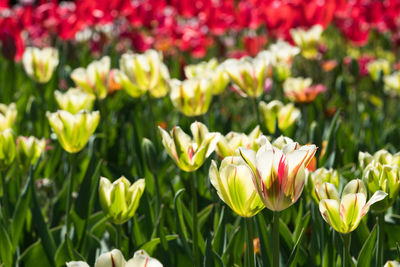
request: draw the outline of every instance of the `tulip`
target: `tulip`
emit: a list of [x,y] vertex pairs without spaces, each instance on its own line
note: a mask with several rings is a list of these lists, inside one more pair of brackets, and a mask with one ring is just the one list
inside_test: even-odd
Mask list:
[[47,117],[49,121],[51,127],[57,136],[57,138],[64,150],[70,153],[76,153],[83,149],[83,148],[87,143],[90,137],[95,131],[99,123],[100,118],[100,114],[98,111],[90,112],[86,111],[82,111],[76,114],[72,114],[67,111],[60,110],[54,113],[47,112]]
[[373,155],[372,155],[367,152],[359,152],[359,157],[358,157],[361,170],[364,170],[370,163],[374,163],[376,162],[381,164],[400,167],[400,153],[397,153],[393,155],[386,150],[382,149],[378,151]]
[[213,86],[212,87],[213,94],[216,95],[221,94],[226,88],[230,80],[229,77],[224,68],[223,65],[218,65],[218,61],[214,58],[213,58],[207,62],[202,62],[198,64],[194,65],[189,65],[185,66],[184,70],[186,77],[190,79],[193,78],[198,78],[205,77],[209,78],[212,82]]
[[37,138],[33,136],[29,137],[19,136],[16,141],[17,145],[16,148],[16,152],[17,158],[22,167],[28,167],[35,164],[39,158],[44,152],[46,147],[46,140],[44,139],[37,139]]
[[377,212],[385,212],[394,202],[398,195],[400,188],[400,168],[382,164],[378,162],[373,162],[366,167],[363,172],[363,180],[366,184],[369,192],[372,194],[380,190],[387,193],[387,198],[372,206],[372,209]]
[[240,59],[228,59],[222,64],[233,82],[234,86],[243,96],[247,96],[253,98],[259,97],[263,93],[264,89],[265,81],[267,77],[267,72],[268,62],[266,62],[264,57],[253,58],[247,57],[243,57]]
[[[110,252],[104,253],[99,256],[96,261],[94,267],[162,267],[163,265],[156,259],[151,257],[143,250],[136,251],[134,254],[134,257],[127,262],[119,249],[114,249]],[[88,263],[81,261],[66,262],[67,267],[89,267]]]
[[300,110],[294,106],[293,102],[285,105],[278,100],[274,100],[268,103],[268,104],[262,101],[259,104],[259,108],[264,119],[265,125],[270,134],[274,134],[276,129],[275,128],[277,124],[278,129],[288,136],[293,131],[293,126],[296,121],[301,115]]
[[5,129],[12,128],[16,120],[17,116],[17,111],[15,103],[12,103],[8,105],[2,104],[0,102],[0,131],[7,130]]
[[95,99],[95,96],[84,91],[78,88],[70,88],[67,92],[63,93],[59,91],[54,92],[56,100],[60,108],[69,112],[72,114],[75,114],[82,110],[92,110]]
[[74,70],[71,74],[71,79],[83,90],[91,94],[96,95],[100,99],[104,99],[107,94],[107,87],[108,83],[107,81],[110,69],[110,57],[104,55],[100,60],[96,60],[89,64],[86,69],[81,67]]
[[58,50],[54,48],[49,47],[41,49],[36,47],[27,47],[23,55],[22,60],[23,66],[28,76],[34,80],[39,83],[45,83],[49,81],[51,77],[59,62]]
[[300,53],[300,49],[298,47],[290,45],[290,44],[284,41],[280,40],[275,43],[271,45],[269,49],[275,57],[278,64],[279,63],[284,63],[289,65],[290,68],[290,66],[294,57],[298,54]]
[[138,207],[140,199],[144,191],[145,185],[144,179],[140,179],[131,185],[131,183],[123,176],[112,183],[106,178],[101,177],[100,181],[99,190],[99,197],[101,206],[103,211],[106,215],[112,222],[117,224],[121,224],[133,217]]
[[173,104],[178,110],[187,116],[197,116],[205,114],[208,110],[212,100],[213,92],[213,84],[209,78],[194,78],[181,81],[174,79],[169,82],[171,90],[170,97]]
[[123,74],[119,73],[119,78],[123,87],[130,96],[137,97],[149,91],[151,96],[157,98],[164,97],[167,93],[168,89],[166,80],[169,80],[169,73],[167,67],[162,61],[162,54],[154,50],[150,49],[141,54],[123,54],[120,60],[120,68]]
[[387,196],[387,193],[377,190],[367,203],[367,190],[363,182],[358,179],[356,179],[349,182],[345,187],[340,198],[339,199],[339,194],[335,186],[329,183],[324,183],[318,192],[318,195],[321,199],[319,203],[319,208],[322,216],[327,223],[336,231],[345,234],[352,232],[357,228],[361,220],[366,214],[368,212],[371,205],[383,199]]
[[321,198],[317,193],[321,190],[320,189],[324,183],[328,183],[332,185],[336,188],[340,187],[339,186],[339,175],[337,171],[332,169],[319,168],[313,172],[308,173],[308,178],[306,181],[306,186],[307,190],[311,195],[314,200],[315,200],[318,204]]
[[295,101],[301,103],[309,103],[313,101],[318,95],[326,90],[325,86],[319,84],[311,87],[312,82],[312,78],[301,78],[303,77],[293,78],[291,77],[286,80],[283,85],[284,93],[291,101]]
[[304,186],[306,173],[305,169],[309,164],[317,149],[315,145],[309,145],[301,146],[296,142],[290,143],[283,146],[282,150],[275,147],[263,136],[264,143],[257,152],[249,149],[240,148],[240,154],[249,166],[253,172],[254,183],[258,192],[266,207],[273,211],[281,211],[287,208],[296,202],[300,196]]
[[384,88],[385,91],[388,92],[395,92],[396,94],[400,94],[400,71],[396,71],[398,72],[395,72],[390,75],[385,75],[383,79],[385,87]]
[[108,93],[110,94],[120,90],[123,89],[122,83],[119,75],[120,75],[121,71],[118,69],[111,69],[109,73],[108,80]]
[[380,79],[381,75],[388,75],[390,72],[390,62],[384,59],[377,59],[379,60],[370,61],[366,66],[367,69],[371,77],[374,81],[378,81]]
[[0,170],[6,169],[8,167],[12,164],[16,155],[16,147],[13,132],[11,129],[7,129],[0,132]]
[[128,261],[126,266],[124,267],[163,267],[163,265],[156,259],[151,257],[143,250],[139,250],[134,253],[134,257]]
[[241,133],[234,132],[230,132],[225,136],[221,135],[219,140],[217,144],[216,151],[217,155],[221,158],[224,158],[230,156],[236,155],[237,148],[242,147],[257,150],[259,146],[256,141],[260,136],[262,134],[258,125],[252,132],[248,135]]
[[232,157],[223,158],[219,171],[214,160],[210,167],[209,174],[211,183],[217,191],[219,197],[238,215],[244,217],[251,217],[255,215],[265,207],[257,192],[252,180],[252,171],[241,157]]
[[171,132],[171,135],[160,127],[159,128],[162,138],[162,142],[166,150],[170,156],[175,162],[179,168],[187,172],[191,172],[198,169],[215,149],[220,137],[220,134],[215,132],[209,132],[205,125],[197,121],[191,124],[190,128],[193,135],[193,139],[182,130],[179,126],[174,127]]
[[280,136],[272,142],[272,145],[277,148],[281,150],[282,150],[283,147],[288,144],[294,143],[294,141],[290,138],[282,135]]
[[300,28],[295,29],[291,29],[290,32],[292,38],[294,42],[301,50],[302,55],[306,58],[311,59],[315,58],[318,54],[318,46],[321,41],[322,37],[323,29],[321,25],[316,25],[307,30],[304,30]]
[[385,267],[400,267],[400,263],[398,261],[392,260],[394,261],[387,261],[384,266]]

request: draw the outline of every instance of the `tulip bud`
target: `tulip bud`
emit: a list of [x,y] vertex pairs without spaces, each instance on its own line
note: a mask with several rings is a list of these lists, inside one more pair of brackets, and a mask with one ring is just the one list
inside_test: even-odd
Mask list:
[[145,179],[140,179],[131,185],[131,183],[123,176],[112,183],[106,178],[101,177],[100,181],[99,190],[99,197],[101,206],[105,214],[112,222],[117,224],[121,224],[133,217],[138,207],[140,199],[144,191],[145,185]]
[[324,197],[319,196],[318,193],[319,192],[322,185],[326,183],[329,183],[329,185],[333,185],[336,188],[340,187],[339,186],[339,175],[337,171],[332,169],[319,168],[313,172],[308,173],[308,178],[306,182],[306,188],[309,193],[316,202],[319,203],[320,199]]
[[360,167],[362,170],[366,168],[365,167],[373,161],[373,156],[367,152],[359,152],[358,158]]
[[184,70],[186,77],[190,79],[193,78],[198,78],[205,77],[210,79],[212,83],[212,90],[214,95],[221,94],[226,88],[230,80],[228,75],[222,65],[218,65],[218,61],[214,58],[213,58],[207,62],[202,62],[198,64],[194,65],[189,65],[185,66]]
[[390,74],[390,62],[384,59],[377,59],[379,60],[374,60],[369,62],[366,66],[366,68],[368,71],[371,77],[374,81],[378,81],[381,79],[381,75],[386,75]]
[[384,266],[385,267],[400,267],[400,263],[398,261],[392,260],[394,261],[387,261]]
[[212,100],[213,93],[211,80],[207,78],[195,78],[182,81],[175,79],[171,80],[169,84],[171,89],[170,97],[173,104],[178,110],[187,116],[197,116],[205,114],[208,110]]
[[327,183],[323,184],[320,189],[318,195],[321,199],[319,203],[319,208],[322,216],[327,223],[330,224],[335,231],[345,234],[354,231],[358,226],[361,220],[369,210],[370,206],[375,203],[383,199],[388,195],[382,191],[376,191],[367,203],[367,191],[363,181],[356,179],[349,182],[345,187],[340,198],[336,188],[334,185]]
[[142,150],[147,167],[151,170],[156,170],[158,169],[157,154],[156,150],[151,140],[147,139],[148,138],[143,138],[142,143]]
[[13,132],[11,129],[7,129],[0,132],[0,170],[3,170],[10,166],[13,162],[16,155],[16,147]]
[[41,49],[36,47],[27,47],[24,52],[22,59],[23,66],[28,76],[34,80],[39,83],[45,83],[49,81],[51,77],[59,62],[58,50],[54,48],[49,47]]
[[193,139],[188,135],[178,126],[173,128],[170,135],[160,127],[159,128],[162,138],[162,142],[167,152],[177,165],[181,169],[187,172],[191,172],[197,170],[204,162],[214,150],[220,137],[220,133],[212,132],[210,133],[205,125],[197,121],[192,123],[190,128],[193,135]]
[[95,96],[84,91],[78,88],[70,88],[67,92],[63,93],[59,91],[54,92],[56,100],[60,108],[69,112],[72,114],[75,114],[82,110],[92,110],[95,98]]
[[244,57],[240,59],[228,59],[222,64],[229,75],[234,84],[235,88],[239,91],[245,96],[253,98],[259,97],[263,93],[264,89],[265,81],[267,77],[267,73],[268,61],[267,63],[263,57],[256,58]]
[[151,257],[143,250],[139,250],[134,253],[134,257],[128,261],[125,267],[163,267],[163,265],[156,259]]
[[82,111],[76,114],[72,114],[67,111],[60,110],[54,113],[47,112],[47,117],[49,121],[51,127],[57,136],[57,138],[64,150],[70,153],[76,153],[83,149],[83,148],[87,143],[90,137],[95,131],[99,123],[100,118],[100,114],[98,111],[90,112],[86,111]]
[[283,146],[282,150],[275,147],[264,137],[264,143],[257,152],[249,149],[240,149],[240,155],[249,166],[253,173],[253,181],[260,197],[268,209],[275,211],[281,211],[289,207],[297,201],[300,196],[304,186],[305,180],[305,169],[309,164],[317,149],[315,145],[310,145],[300,146],[296,141]]
[[229,156],[240,155],[236,153],[237,148],[242,147],[257,150],[259,146],[256,141],[262,133],[261,133],[259,125],[248,135],[241,133],[231,132],[224,136],[221,135],[216,148],[216,152],[220,158],[224,158]]
[[30,166],[30,165],[34,165],[45,150],[46,146],[46,142],[45,139],[37,139],[37,138],[33,136],[29,137],[19,136],[17,139],[16,144],[17,142],[16,150],[17,158],[20,164],[23,168],[26,168]]
[[323,29],[321,25],[316,25],[307,30],[304,30],[300,28],[292,29],[290,31],[291,36],[295,44],[299,47],[300,47],[302,55],[306,58],[310,59],[314,59],[318,54],[318,46],[321,42],[322,37]]
[[391,91],[398,95],[399,93],[400,95],[400,71],[396,71],[398,72],[395,72],[390,75],[385,75],[383,79],[385,87],[384,88],[385,91],[387,92],[391,92]]
[[218,195],[234,212],[243,217],[251,217],[255,215],[265,207],[257,192],[252,180],[253,173],[246,163],[241,157],[232,157],[225,157],[222,162],[219,171],[216,164],[213,160],[210,167],[209,174],[211,183],[217,191]]
[[119,74],[123,88],[125,89],[127,93],[134,97],[137,97],[149,91],[151,96],[157,98],[163,97],[167,94],[168,90],[166,82],[169,78],[169,73],[167,68],[162,61],[162,54],[154,50],[150,49],[141,54],[123,54],[120,60],[120,68],[123,74]]
[[124,257],[121,251],[117,249],[114,249],[110,252],[104,253],[100,255],[97,259],[95,263],[95,267],[124,267],[126,266],[126,262]]
[[107,95],[107,87],[108,83],[107,81],[110,69],[111,62],[110,61],[110,57],[104,55],[99,61],[94,61],[88,65],[86,69],[81,67],[74,70],[71,74],[71,78],[75,83],[78,86],[83,90],[91,94],[96,95],[100,99],[104,99]]
[[280,136],[272,142],[272,145],[277,148],[282,150],[283,147],[288,144],[295,143],[291,138],[281,135],[282,136]]
[[5,129],[12,128],[16,120],[17,116],[17,111],[15,103],[12,103],[8,105],[2,104],[0,104],[0,131],[7,130]]
[[274,134],[276,129],[275,128],[276,124],[281,132],[282,131],[285,135],[290,135],[292,131],[293,127],[292,127],[297,119],[301,116],[300,110],[296,108],[293,103],[288,103],[290,104],[285,105],[281,102],[277,100],[274,100],[268,103],[261,101],[259,105],[259,108],[264,119],[265,125],[270,134]]
[[364,169],[363,174],[363,180],[367,185],[369,192],[372,194],[380,190],[388,194],[384,200],[379,202],[372,206],[372,209],[377,212],[383,212],[393,205],[394,202],[398,195],[400,188],[400,171],[399,167],[395,167],[387,165],[382,164],[378,162],[372,162]]

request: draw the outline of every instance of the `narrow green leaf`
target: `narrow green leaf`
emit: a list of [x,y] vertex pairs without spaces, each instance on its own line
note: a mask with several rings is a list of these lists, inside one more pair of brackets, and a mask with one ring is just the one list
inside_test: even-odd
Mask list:
[[224,206],[221,208],[221,212],[219,214],[219,221],[217,226],[215,230],[214,228],[214,237],[212,241],[212,246],[215,252],[216,251],[218,253],[222,253],[223,249],[223,248],[225,229],[226,231],[224,223],[223,225],[225,211],[225,207]]
[[297,258],[298,252],[300,245],[301,242],[303,238],[305,230],[305,227],[303,227],[297,240],[292,250],[287,263],[287,266],[297,266]]
[[[154,238],[141,246],[141,250],[142,249],[149,253],[150,255],[153,254],[153,253],[157,246],[158,245],[161,243],[161,239],[159,238]],[[168,235],[164,238],[168,241],[174,240],[178,238],[178,235]]]
[[12,266],[12,261],[13,263],[12,256],[12,244],[9,236],[5,228],[4,228],[2,224],[0,224],[0,262],[3,262],[5,267]]
[[214,207],[214,204],[207,205],[204,209],[199,212],[198,213],[198,218],[199,228],[201,229],[206,221],[207,221],[207,219],[211,213]]
[[272,249],[270,246],[270,239],[271,237],[267,230],[267,223],[266,223],[263,215],[261,211],[256,217],[257,217],[256,221],[256,225],[258,233],[260,244],[260,249],[261,259],[263,263],[263,266],[272,266]]
[[284,238],[283,239],[291,251],[293,249],[294,243],[292,239],[292,235],[286,223],[281,219],[280,218],[279,224],[279,228],[280,236]]
[[377,225],[375,225],[367,239],[363,245],[361,250],[358,256],[357,263],[357,267],[360,266],[370,266],[372,256],[374,255],[373,251],[374,251],[376,241],[377,233]]
[[192,252],[187,241],[188,239],[188,235],[183,216],[182,205],[180,197],[185,191],[186,190],[182,188],[175,194],[174,201],[174,206],[175,220],[177,227],[178,234],[181,241],[188,256],[189,254],[192,259]]

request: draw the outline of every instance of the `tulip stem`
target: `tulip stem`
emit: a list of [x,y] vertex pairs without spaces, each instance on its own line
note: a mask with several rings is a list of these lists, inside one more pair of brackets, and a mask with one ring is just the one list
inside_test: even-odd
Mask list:
[[351,237],[350,233],[346,234],[342,234],[343,244],[343,262],[342,266],[345,267],[349,267],[351,266],[350,261],[351,258],[350,253],[350,249]]
[[245,218],[246,227],[247,229],[246,234],[247,232],[246,239],[247,256],[249,265],[249,267],[254,267],[255,265],[254,254],[253,235],[253,225],[252,218]]
[[382,212],[377,215],[377,223],[378,227],[377,240],[376,260],[376,266],[383,266],[384,255],[384,251],[383,247],[384,243],[384,233],[383,229],[384,225],[384,212]]
[[6,217],[8,217],[9,206],[8,201],[8,189],[6,183],[6,174],[1,169],[0,171],[1,181],[3,194],[2,199],[3,197],[3,205],[2,209]]
[[121,245],[122,233],[122,225],[120,224],[115,224],[115,225],[117,232],[116,244],[116,248],[121,249]]
[[258,106],[258,100],[255,96],[253,99],[252,97],[252,103],[254,114],[256,115],[257,119],[258,126],[259,125],[261,125],[261,120],[259,111]]
[[273,214],[273,225],[272,229],[273,233],[273,267],[279,267],[279,246],[280,248],[279,239],[279,222],[280,212],[278,211],[274,211]]
[[193,226],[193,240],[192,238],[193,244],[194,265],[194,266],[199,267],[200,267],[199,258],[198,236],[198,227],[197,208],[198,210],[197,204],[198,206],[197,199],[197,192],[195,184],[196,175],[194,173],[193,177],[188,178],[190,179],[192,195],[192,206]]
[[73,183],[73,174],[75,165],[74,156],[74,155],[70,153],[68,156],[69,156],[69,163],[70,171],[67,182],[68,184],[67,194],[66,207],[66,224],[67,232],[69,232],[70,218],[71,199]]

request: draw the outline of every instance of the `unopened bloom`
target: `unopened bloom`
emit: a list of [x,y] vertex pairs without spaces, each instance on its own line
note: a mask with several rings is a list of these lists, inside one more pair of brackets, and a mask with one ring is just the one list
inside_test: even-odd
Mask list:
[[14,103],[12,103],[8,105],[2,104],[0,102],[0,131],[2,131],[9,128],[12,128],[15,122],[17,117],[17,113],[16,104]]
[[110,69],[110,64],[111,64],[109,56],[103,56],[100,60],[96,60],[92,62],[88,65],[86,69],[81,67],[74,70],[71,74],[71,78],[75,83],[78,86],[83,90],[91,94],[95,95],[100,99],[104,99],[107,94],[107,87],[108,83],[107,81]]
[[244,95],[253,98],[259,97],[263,93],[266,77],[267,79],[268,62],[266,62],[264,58],[261,57],[257,58],[243,57],[240,59],[229,59],[224,62],[223,65],[226,71],[229,75],[236,89]]
[[99,197],[101,206],[106,216],[113,222],[117,224],[121,224],[133,217],[139,205],[140,199],[144,191],[145,185],[145,179],[140,179],[131,185],[131,183],[123,176],[112,183],[106,178],[101,177],[100,181],[99,190]]
[[326,91],[326,87],[320,84],[312,86],[312,78],[306,78],[298,77],[296,78],[290,77],[284,82],[283,87],[285,95],[292,101],[303,103],[309,103],[313,101],[322,92]]
[[49,121],[51,127],[57,136],[58,141],[65,150],[70,153],[76,153],[83,149],[83,148],[87,143],[90,137],[95,131],[99,123],[100,118],[100,114],[98,111],[90,112],[86,111],[82,111],[76,114],[72,114],[67,111],[59,110],[58,112],[52,113],[47,112],[47,117]]
[[359,152],[359,157],[358,155],[360,169],[363,170],[371,163],[379,163],[385,165],[395,166],[400,167],[400,153],[392,154],[386,150],[382,149],[372,155],[367,152]]
[[160,127],[159,128],[162,138],[162,142],[165,148],[168,153],[178,166],[181,169],[188,172],[194,171],[201,167],[204,162],[214,150],[220,137],[220,134],[215,132],[209,132],[205,125],[197,121],[192,123],[190,127],[193,137],[193,139],[188,135],[178,126],[173,128],[170,134]]
[[49,81],[51,77],[59,62],[59,57],[58,50],[54,48],[48,47],[42,49],[35,47],[27,47],[24,52],[23,56],[22,61],[25,71],[29,77],[39,83],[45,83]]
[[[100,255],[97,259],[95,263],[94,267],[162,267],[163,265],[156,259],[149,256],[144,250],[140,250],[135,252],[133,258],[127,262],[119,249],[114,249],[110,252],[107,252]],[[67,267],[91,267],[85,262],[79,261],[66,262]]]
[[0,132],[0,170],[4,169],[10,166],[13,162],[16,155],[16,148],[14,136],[13,132],[10,128]]
[[249,149],[240,149],[240,154],[252,170],[253,174],[254,183],[258,192],[266,207],[271,210],[276,211],[281,211],[289,207],[297,201],[300,196],[304,186],[306,173],[305,170],[317,149],[315,145],[310,145],[300,146],[296,141],[283,146],[282,150],[275,147],[264,137],[264,143],[257,152]]
[[308,175],[308,179],[306,181],[306,188],[309,193],[318,204],[321,198],[317,195],[320,189],[324,183],[329,183],[333,185],[337,188],[339,187],[339,175],[337,171],[338,170],[330,169],[320,168],[312,172],[311,171]]
[[212,84],[212,90],[214,95],[221,94],[225,89],[230,81],[229,76],[226,72],[223,65],[218,65],[218,61],[214,58],[206,62],[201,62],[197,64],[185,66],[184,71],[187,78],[207,77],[211,80]]
[[262,133],[259,126],[256,126],[253,130],[249,135],[242,133],[234,132],[230,132],[224,136],[221,135],[216,148],[216,152],[221,159],[226,157],[235,155],[237,148],[242,147],[257,150],[259,146],[256,141],[260,137]]
[[205,114],[208,110],[212,100],[213,92],[212,81],[208,78],[193,78],[182,81],[175,79],[171,80],[169,84],[171,89],[170,96],[172,102],[175,107],[181,112],[187,116],[197,116]]
[[400,168],[396,166],[385,165],[378,162],[371,162],[363,171],[363,179],[367,186],[369,192],[372,194],[380,190],[387,193],[387,198],[372,206],[372,210],[379,212],[383,212],[387,210],[394,202],[398,195],[400,188]]
[[265,207],[257,192],[252,180],[252,171],[246,163],[241,157],[227,157],[222,160],[220,168],[218,169],[215,161],[212,161],[209,172],[210,180],[217,192],[219,197],[237,214],[243,217],[251,217],[255,215]]
[[294,42],[297,46],[301,48],[301,52],[304,57],[307,58],[311,59],[315,58],[318,54],[318,46],[321,42],[323,30],[323,27],[320,25],[316,25],[306,30],[300,28],[292,29],[289,31]]
[[17,147],[16,153],[17,151],[17,158],[22,167],[29,167],[30,165],[34,165],[45,150],[46,146],[46,140],[44,139],[39,139],[33,136],[28,137],[20,136],[19,135],[16,142],[17,144],[16,149]]
[[380,76],[388,75],[390,72],[390,63],[388,60],[382,59],[379,59],[371,61],[366,65],[366,67],[371,77],[374,81],[378,81],[380,78]]
[[259,108],[264,119],[265,126],[270,134],[274,134],[276,129],[275,130],[276,124],[280,130],[286,135],[290,135],[292,131],[293,126],[296,121],[302,115],[299,109],[295,107],[293,103],[291,103],[284,105],[280,100],[274,100],[268,103],[261,101],[259,105]]
[[123,54],[120,60],[120,68],[123,74],[118,73],[122,85],[126,92],[133,97],[137,97],[144,94],[148,91],[152,97],[160,98],[166,95],[168,91],[167,82],[166,82],[169,78],[169,73],[167,68],[163,61],[162,53],[155,51],[157,50],[150,49],[141,54],[135,54],[129,53]]
[[319,205],[320,212],[325,221],[336,231],[345,234],[354,231],[358,226],[361,220],[369,210],[371,205],[383,199],[387,196],[387,193],[377,190],[367,203],[367,191],[363,181],[356,179],[349,182],[344,188],[341,196],[339,199],[339,194],[335,186],[329,183],[324,183],[318,192],[318,196],[321,198]]
[[84,91],[78,88],[71,88],[64,93],[57,91],[54,92],[56,101],[61,109],[69,112],[75,114],[82,110],[92,110],[95,99],[95,96]]

